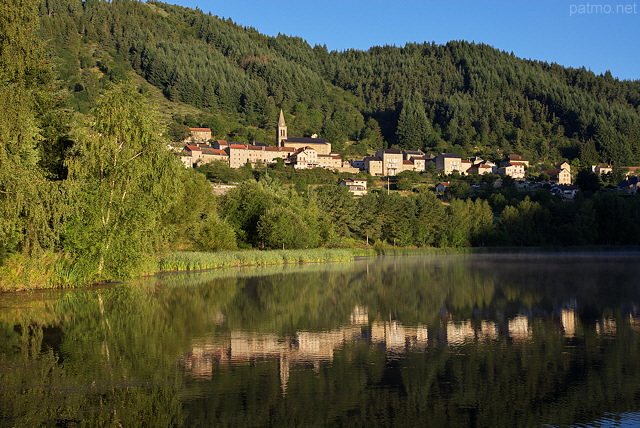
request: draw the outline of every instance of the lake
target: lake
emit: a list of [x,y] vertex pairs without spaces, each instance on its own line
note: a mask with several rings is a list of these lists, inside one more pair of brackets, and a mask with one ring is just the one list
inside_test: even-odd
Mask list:
[[218,427],[343,426],[464,426],[493,427],[534,426],[636,426],[640,422],[640,255],[628,253],[578,254],[513,254],[371,258],[349,263],[314,264],[234,269],[171,275],[81,290],[0,295],[0,426],[214,426]]

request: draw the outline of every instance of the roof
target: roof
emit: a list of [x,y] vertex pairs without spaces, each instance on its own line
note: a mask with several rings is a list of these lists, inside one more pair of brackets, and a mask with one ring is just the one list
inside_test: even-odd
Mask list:
[[381,152],[385,154],[402,154],[402,151],[398,149],[383,149],[378,152]]
[[229,143],[229,148],[232,149],[245,149],[247,148],[244,144],[234,143]]
[[383,160],[378,157],[371,156],[367,156],[362,160],[366,162],[368,160],[369,162],[374,161],[382,162],[381,161]]
[[443,158],[461,158],[460,156],[454,153],[441,153],[437,156],[439,156]]
[[510,154],[508,157],[509,160],[521,161],[525,161],[525,159],[521,156],[517,154]]
[[447,182],[440,182],[436,185],[439,185],[445,187],[449,186],[449,183]]
[[405,154],[409,154],[424,155],[424,153],[422,151],[418,150],[405,150],[404,152]]
[[211,132],[211,129],[209,128],[189,128],[190,131],[195,132]]
[[403,164],[406,165],[412,165],[414,164],[413,161],[409,160],[403,160]]
[[270,146],[266,143],[262,142],[255,142],[251,145],[255,146],[266,147]]
[[203,154],[218,155],[222,155],[227,156],[227,154],[224,150],[216,149],[212,149],[208,148],[202,150]]
[[278,126],[286,126],[285,120],[284,118],[283,111],[284,110],[280,109],[280,113],[278,122]]
[[618,184],[618,187],[623,187],[621,188],[627,187],[631,185],[635,185],[637,186],[640,182],[640,177],[628,177],[628,178],[624,180]]
[[283,141],[286,143],[293,143],[314,144],[329,144],[328,142],[323,139],[319,138],[299,137],[290,137]]
[[554,175],[559,175],[559,174],[561,171],[561,169],[555,169],[553,170],[546,170],[541,172],[541,173],[545,173],[551,176]]
[[412,157],[412,160],[416,161],[417,160],[421,160],[425,161],[428,159],[424,156],[414,156],[416,157]]
[[183,148],[186,150],[193,151],[202,151],[199,147],[192,145],[187,145]]

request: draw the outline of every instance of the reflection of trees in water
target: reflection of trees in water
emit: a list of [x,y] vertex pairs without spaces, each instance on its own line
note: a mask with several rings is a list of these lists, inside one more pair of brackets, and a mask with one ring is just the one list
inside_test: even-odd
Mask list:
[[[235,270],[231,276],[221,271],[198,276],[180,275],[99,290],[73,291],[47,305],[33,305],[32,313],[21,307],[3,311],[0,324],[0,417],[35,425],[63,419],[93,425],[116,424],[138,425],[142,420],[161,425],[181,425],[184,416],[193,424],[280,425],[380,424],[415,424],[428,419],[434,425],[500,425],[508,418],[520,418],[522,426],[545,421],[565,423],[594,419],[604,411],[633,409],[636,405],[635,385],[639,385],[637,323],[637,268],[627,260],[598,258],[585,264],[570,258],[500,257],[381,258],[349,264],[274,267],[263,270]],[[197,344],[239,331],[246,335],[273,335],[275,341],[305,354],[297,360],[266,357],[261,364],[222,364],[229,352],[222,352],[209,365],[207,381],[183,380],[175,363]],[[325,341],[324,362],[316,362],[310,349]],[[193,397],[182,403],[184,394]],[[283,397],[283,376],[287,386]]]

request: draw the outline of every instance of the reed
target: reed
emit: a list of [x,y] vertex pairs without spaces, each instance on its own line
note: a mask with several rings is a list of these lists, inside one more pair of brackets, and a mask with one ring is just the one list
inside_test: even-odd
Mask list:
[[364,249],[329,249],[321,248],[317,249],[295,250],[247,251],[205,252],[179,252],[173,253],[161,259],[158,264],[158,271],[176,271],[199,270],[237,266],[260,266],[291,263],[305,263],[351,261],[357,256],[376,256],[376,251]]

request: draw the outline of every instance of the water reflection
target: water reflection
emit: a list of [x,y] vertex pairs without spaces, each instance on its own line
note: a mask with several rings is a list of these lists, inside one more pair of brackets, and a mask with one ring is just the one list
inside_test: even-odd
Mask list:
[[481,256],[377,259],[348,264],[288,266],[176,275],[107,288],[3,299],[0,310],[0,425],[244,426],[371,425],[492,426],[561,426],[635,417],[640,409],[640,291],[635,283],[640,269],[637,256],[495,256]]

